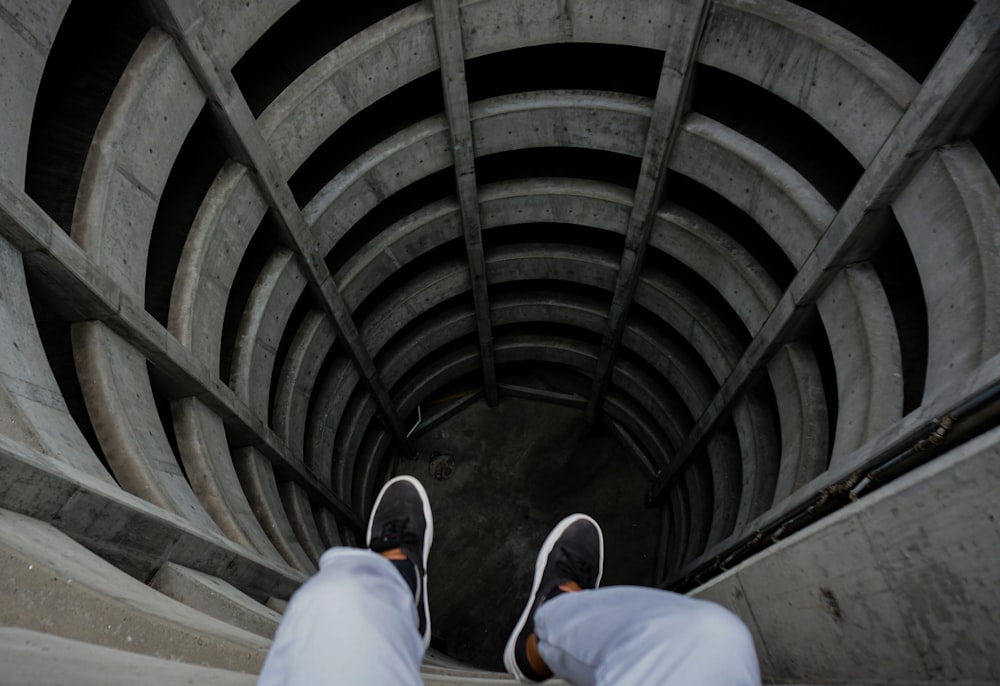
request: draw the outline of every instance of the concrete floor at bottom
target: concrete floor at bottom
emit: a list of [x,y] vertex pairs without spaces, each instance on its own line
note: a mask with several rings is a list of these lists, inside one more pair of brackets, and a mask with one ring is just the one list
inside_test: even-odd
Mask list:
[[[531,586],[536,553],[551,528],[565,515],[583,511],[597,519],[606,536],[604,585],[651,584],[659,519],[657,512],[644,506],[648,483],[624,448],[604,430],[587,428],[582,412],[566,407],[520,399],[504,399],[493,409],[480,401],[418,439],[419,460],[400,462],[396,473],[414,475],[425,485],[431,501],[435,525],[434,542],[429,560],[428,595],[431,605],[433,645],[451,657],[476,668],[503,671],[502,652],[508,636],[522,610]],[[454,472],[442,481],[431,475],[431,456],[436,453],[454,456]]]

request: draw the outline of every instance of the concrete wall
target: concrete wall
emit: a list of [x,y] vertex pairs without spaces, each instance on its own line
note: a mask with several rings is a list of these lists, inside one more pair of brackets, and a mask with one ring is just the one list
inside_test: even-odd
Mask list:
[[993,558],[1000,539],[999,511],[995,491],[1000,432],[994,429],[800,532],[706,584],[691,595],[730,606],[749,625],[755,637],[765,677],[779,681],[875,681],[995,683],[1000,672],[996,627],[1000,616],[1000,586]]
[[[657,577],[676,576],[860,465],[891,437],[981,391],[1000,350],[995,285],[1000,188],[994,175],[998,16],[995,2],[971,3],[966,19],[897,17],[899,31],[883,32],[861,12],[840,23],[784,0],[491,1],[401,4],[395,11],[345,5],[326,10],[279,0],[260,3],[145,0],[140,7],[150,28],[128,55],[97,54],[102,68],[74,74],[74,57],[52,52],[69,2],[0,0],[0,269],[0,500],[12,536],[69,536],[60,546],[135,581],[135,622],[156,614],[141,604],[148,580],[176,572],[200,589],[223,588],[246,613],[287,598],[329,545],[356,542],[379,480],[409,445],[404,435],[418,412],[454,389],[491,398],[524,369],[545,370],[522,394],[579,407],[628,445],[663,517]],[[700,591],[733,604],[752,622],[768,672],[785,680],[989,680],[999,676],[983,638],[997,625],[987,494],[1000,477],[990,466],[990,432]],[[62,120],[83,154],[68,226],[56,225],[44,174],[25,189],[50,120]],[[83,114],[67,103],[35,103],[43,77],[59,72],[97,81],[110,95]],[[896,36],[936,35],[920,45],[933,69],[916,79]],[[711,70],[740,81],[746,101],[703,91]],[[560,55],[584,60],[590,50],[622,78],[562,65]],[[21,626],[46,630],[47,615],[26,613]],[[461,402],[437,403],[432,418],[447,417]],[[845,186],[843,199],[829,193],[824,174]],[[333,40],[320,26],[356,27]],[[90,640],[83,623],[72,640]]]

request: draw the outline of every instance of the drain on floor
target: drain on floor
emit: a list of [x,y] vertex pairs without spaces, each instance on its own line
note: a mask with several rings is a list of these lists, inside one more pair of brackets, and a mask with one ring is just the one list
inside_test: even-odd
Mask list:
[[455,461],[453,455],[445,453],[440,453],[434,452],[430,457],[430,474],[437,480],[446,480],[452,476],[455,470]]

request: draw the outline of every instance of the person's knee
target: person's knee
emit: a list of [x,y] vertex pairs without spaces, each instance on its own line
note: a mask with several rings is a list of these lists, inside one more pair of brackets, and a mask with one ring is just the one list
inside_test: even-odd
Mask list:
[[702,601],[692,608],[686,627],[696,644],[709,652],[717,652],[730,653],[734,651],[754,651],[753,639],[747,627],[739,617],[727,609],[714,603]]

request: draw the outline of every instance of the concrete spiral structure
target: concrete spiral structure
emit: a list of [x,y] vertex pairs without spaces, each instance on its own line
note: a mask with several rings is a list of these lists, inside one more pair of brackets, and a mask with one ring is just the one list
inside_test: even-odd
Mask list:
[[[461,0],[377,3],[356,7],[310,0],[145,0],[125,8],[81,0],[1,0],[0,5],[0,134],[0,501],[7,589],[34,599],[9,605],[1,645],[37,670],[27,647],[68,640],[172,658],[177,680],[196,664],[243,672],[255,669],[268,641],[184,607],[185,593],[227,595],[242,612],[274,627],[264,601],[278,608],[331,545],[355,544],[377,487],[413,446],[408,433],[422,407],[422,432],[473,403],[524,397],[573,407],[617,436],[649,483],[649,500],[663,515],[656,577],[664,584],[683,578],[855,471],[924,424],[1000,384],[1000,79],[1000,2],[953,2],[938,15],[813,0]],[[908,477],[907,485],[882,490],[700,590],[750,618],[768,675],[807,680],[996,680],[997,593],[996,433],[983,430]],[[851,588],[864,617],[840,617]],[[816,652],[814,643],[831,630],[848,635]],[[93,578],[87,601],[66,580]],[[120,653],[92,653],[132,669]]]

